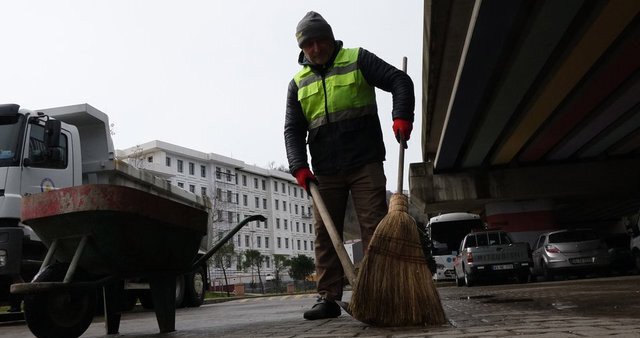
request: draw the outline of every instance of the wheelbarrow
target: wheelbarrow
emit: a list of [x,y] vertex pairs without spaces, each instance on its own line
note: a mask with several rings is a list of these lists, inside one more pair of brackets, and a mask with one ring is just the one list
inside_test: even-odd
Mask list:
[[125,186],[102,184],[89,184],[26,196],[22,199],[22,222],[32,227],[48,248],[47,253],[38,273],[30,283],[12,284],[11,293],[24,295],[24,313],[29,328],[36,337],[78,337],[86,331],[93,318],[97,301],[96,293],[99,288],[103,289],[106,334],[118,333],[120,320],[119,299],[122,295],[122,281],[131,278],[144,278],[149,281],[157,322],[161,333],[175,331],[175,297],[176,277],[193,270],[209,258],[244,225],[255,220],[265,221],[266,217],[255,215],[244,219],[202,257],[194,263],[202,237],[207,233],[208,214],[205,206],[194,203],[186,203]]

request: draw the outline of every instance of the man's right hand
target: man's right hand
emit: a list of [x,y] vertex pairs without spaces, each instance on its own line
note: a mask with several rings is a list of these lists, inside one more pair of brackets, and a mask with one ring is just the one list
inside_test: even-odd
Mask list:
[[295,176],[297,180],[297,183],[302,187],[310,194],[310,192],[308,188],[308,185],[309,181],[314,181],[317,185],[317,179],[313,173],[307,168],[300,168],[302,169],[298,169],[295,173]]

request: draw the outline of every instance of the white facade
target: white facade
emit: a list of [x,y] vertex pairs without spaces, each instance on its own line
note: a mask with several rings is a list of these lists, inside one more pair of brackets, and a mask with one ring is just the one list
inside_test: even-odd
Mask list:
[[[314,259],[314,235],[311,199],[290,174],[277,170],[264,169],[235,159],[212,153],[205,153],[156,140],[137,146],[117,151],[118,157],[139,168],[147,170],[158,176],[165,178],[172,184],[197,194],[206,194],[213,203],[207,247],[211,247],[214,243],[247,216],[259,214],[267,218],[267,222],[252,222],[243,227],[234,237],[233,241],[237,255],[227,270],[230,284],[251,281],[252,277],[257,281],[256,271],[244,271],[238,268],[238,259],[246,249],[258,250],[266,257],[261,274],[264,281],[273,271],[273,254],[280,254],[292,257],[302,253]],[[219,284],[222,277],[222,269],[211,266],[211,279]],[[285,272],[280,278],[288,279]]]

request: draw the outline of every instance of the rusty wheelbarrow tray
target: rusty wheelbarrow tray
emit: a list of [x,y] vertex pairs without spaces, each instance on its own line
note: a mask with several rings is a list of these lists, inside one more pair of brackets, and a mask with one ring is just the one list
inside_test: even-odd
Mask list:
[[174,200],[136,189],[118,185],[88,184],[24,197],[22,203],[22,222],[32,227],[48,248],[47,254],[38,274],[31,283],[12,284],[11,293],[25,294],[25,317],[32,332],[38,337],[61,336],[80,336],[91,323],[97,287],[104,286],[106,333],[118,333],[120,315],[115,301],[118,291],[117,283],[125,278],[143,277],[149,280],[158,324],[161,332],[169,332],[175,330],[175,284],[176,276],[191,270],[212,255],[243,226],[252,220],[264,220],[264,216],[251,216],[239,224],[222,239],[203,257],[194,263],[201,239],[207,233],[208,213],[203,205]]

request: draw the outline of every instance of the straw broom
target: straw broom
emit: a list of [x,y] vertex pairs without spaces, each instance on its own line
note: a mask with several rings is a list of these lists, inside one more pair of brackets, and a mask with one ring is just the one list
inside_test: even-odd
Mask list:
[[[349,308],[353,317],[363,322],[378,326],[394,326],[443,325],[446,320],[437,290],[420,244],[419,235],[415,221],[408,213],[408,197],[402,194],[403,187],[404,150],[407,142],[402,141],[400,145],[398,177],[398,193],[392,195],[388,213],[377,226],[369,245],[367,254],[363,260],[354,286]],[[403,60],[403,69],[406,73],[406,56]]]

